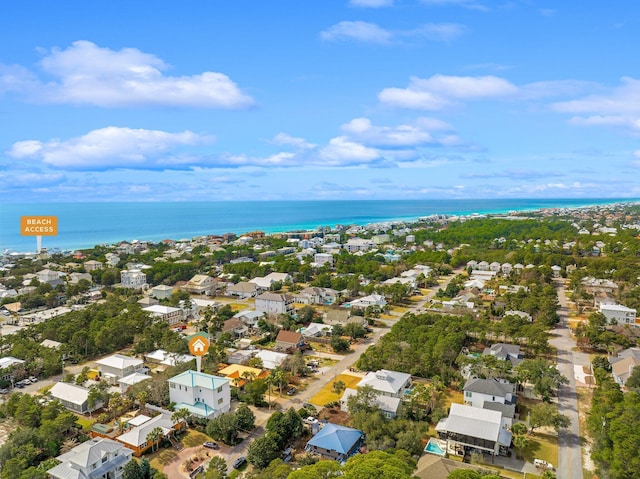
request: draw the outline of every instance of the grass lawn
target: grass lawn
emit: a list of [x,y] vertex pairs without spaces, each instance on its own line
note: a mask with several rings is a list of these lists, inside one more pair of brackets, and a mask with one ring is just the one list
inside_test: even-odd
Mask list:
[[[151,454],[145,454],[145,456],[149,461],[153,467],[160,471],[162,471],[166,465],[170,463],[176,459],[178,455],[178,451],[173,448],[164,448],[166,449],[161,449]],[[198,446],[211,439],[206,435],[198,431],[190,429],[182,438],[181,441],[186,448]]]
[[[338,394],[333,391],[333,381],[331,379],[317,394],[310,399],[311,403],[318,406],[323,406],[330,402],[339,400],[342,396],[342,392]],[[362,379],[362,377],[345,374],[341,374],[337,376],[336,381],[341,381],[345,383],[346,388],[356,389],[356,384]]]
[[445,396],[446,401],[445,406],[447,409],[450,408],[451,404],[454,403],[464,404],[464,392],[451,389],[447,389]]
[[557,436],[540,433],[536,433],[535,435],[527,436],[530,442],[529,447],[524,451],[518,451],[518,455],[529,462],[533,462],[534,458],[542,459],[556,466],[558,463],[558,443]]
[[388,309],[392,312],[398,313],[399,314],[403,314],[409,311],[409,307],[401,306],[392,306]]
[[87,432],[90,431],[93,425],[96,421],[95,419],[83,417],[84,416],[78,416],[78,418],[77,423],[82,426],[83,430]]

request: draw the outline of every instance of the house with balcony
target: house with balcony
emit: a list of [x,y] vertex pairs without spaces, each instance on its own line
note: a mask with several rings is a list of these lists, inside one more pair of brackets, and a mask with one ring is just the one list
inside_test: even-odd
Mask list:
[[101,269],[105,266],[102,262],[94,260],[89,260],[84,263],[84,270],[89,273],[92,271],[96,270]]
[[605,316],[610,324],[617,324],[623,326],[627,325],[633,327],[640,327],[640,325],[636,320],[636,309],[627,307],[620,304],[600,303],[599,311]]
[[308,346],[302,334],[297,332],[285,330],[280,330],[276,338],[276,351],[286,352],[291,354],[297,350],[305,350]]
[[227,294],[231,296],[236,296],[241,299],[246,299],[254,297],[258,294],[258,287],[256,284],[248,282],[241,282],[227,287]]
[[276,315],[281,314],[294,314],[294,302],[292,297],[286,294],[281,294],[268,292],[264,292],[255,298],[255,310],[267,314],[272,314]]
[[55,458],[61,463],[46,471],[50,479],[91,479],[95,478],[116,479],[122,479],[124,466],[131,460],[132,451],[125,447],[120,443],[107,438],[94,438],[75,447],[69,451]]
[[473,452],[477,452],[494,456],[499,455],[506,456],[512,441],[512,432],[502,426],[502,413],[498,411],[453,403],[447,418],[440,420],[436,427],[436,431],[440,439],[446,441],[446,449],[449,454],[464,456]]
[[412,382],[410,374],[382,369],[375,372],[368,372],[364,377],[357,385],[358,389],[364,386],[369,386],[375,391],[382,395],[397,398],[404,398],[406,392],[411,386]]
[[174,410],[186,409],[195,416],[205,419],[211,419],[230,410],[230,383],[229,379],[200,372],[189,370],[169,379],[169,389],[170,401],[176,404]]
[[148,286],[146,276],[147,275],[138,269],[133,269],[129,270],[125,270],[121,271],[121,287],[128,289],[146,289]]
[[182,309],[173,307],[156,304],[141,309],[148,313],[155,319],[166,323],[171,326],[180,322],[184,321],[184,313]]
[[135,373],[143,374],[147,372],[147,368],[144,367],[143,360],[119,354],[115,354],[96,361],[100,377],[105,381],[112,385],[117,384],[120,379]]
[[182,288],[185,291],[189,292],[190,294],[205,295],[210,295],[216,290],[217,286],[217,280],[207,275],[197,274],[190,279]]

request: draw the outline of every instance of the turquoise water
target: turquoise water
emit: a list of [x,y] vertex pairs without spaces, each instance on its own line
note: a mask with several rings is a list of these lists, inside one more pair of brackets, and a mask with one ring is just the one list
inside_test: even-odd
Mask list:
[[238,234],[258,229],[269,233],[343,224],[362,224],[391,220],[412,220],[435,214],[461,215],[533,210],[542,208],[573,207],[620,202],[633,200],[595,199],[512,199],[508,200],[340,201],[212,202],[134,203],[34,203],[30,204],[4,203],[0,204],[0,250],[35,251],[35,238],[20,235],[19,225],[20,217],[28,215],[56,215],[59,219],[59,235],[55,237],[43,237],[43,247],[66,249],[88,248],[96,245],[134,239],[157,241],[164,239],[178,239],[230,232]]
[[434,454],[442,456],[444,456],[446,452],[444,451],[434,439],[430,439],[428,443],[425,448],[425,451]]

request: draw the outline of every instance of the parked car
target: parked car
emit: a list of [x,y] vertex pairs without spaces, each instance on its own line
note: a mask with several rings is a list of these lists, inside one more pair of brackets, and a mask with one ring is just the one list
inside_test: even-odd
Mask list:
[[25,386],[21,381],[16,383],[15,382],[15,387],[19,388],[21,389],[25,387]]
[[32,382],[28,379],[26,378],[21,381],[21,383],[24,385],[30,385],[31,383]]
[[28,378],[31,383],[36,383],[38,380],[38,378],[34,376],[31,376]]
[[297,391],[298,390],[294,387],[289,388],[286,393],[289,397],[290,396],[294,395]]
[[2,388],[1,390],[0,388],[0,394],[2,394],[3,395],[8,393],[10,391],[6,388]]
[[243,456],[241,456],[234,461],[232,465],[234,469],[238,469],[244,465],[245,465],[247,461],[245,457]]
[[319,421],[315,418],[311,416],[307,417],[308,418],[303,419],[303,423],[304,422],[311,425],[312,424],[317,422]]
[[219,449],[219,445],[215,442],[209,441],[205,442],[204,441],[203,446],[206,448],[212,449],[216,450]]

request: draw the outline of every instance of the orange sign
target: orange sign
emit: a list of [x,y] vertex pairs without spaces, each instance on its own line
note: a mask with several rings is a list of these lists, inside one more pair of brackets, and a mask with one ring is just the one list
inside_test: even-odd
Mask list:
[[58,233],[58,216],[22,216],[20,220],[20,231],[22,236],[56,236]]
[[190,339],[189,344],[189,349],[192,355],[197,356],[204,356],[208,351],[210,344],[209,340],[205,337],[200,335],[195,335]]

